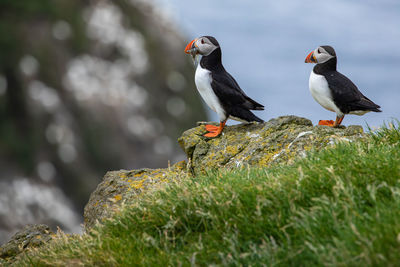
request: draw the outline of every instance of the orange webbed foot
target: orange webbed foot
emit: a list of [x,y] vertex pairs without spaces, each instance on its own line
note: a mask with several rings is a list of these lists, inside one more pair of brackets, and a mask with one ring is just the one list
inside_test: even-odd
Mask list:
[[213,132],[210,132],[203,135],[203,136],[211,138],[219,136],[221,133],[217,131]]
[[222,122],[221,121],[219,126],[210,125],[206,125],[205,127],[208,132],[209,133],[204,134],[203,136],[210,138],[219,136],[222,132],[224,128],[226,120]]
[[333,120],[320,120],[318,124],[319,125],[321,125],[333,127],[335,123]]
[[205,129],[210,132],[213,132],[218,130],[220,128],[218,126],[212,125],[205,125]]

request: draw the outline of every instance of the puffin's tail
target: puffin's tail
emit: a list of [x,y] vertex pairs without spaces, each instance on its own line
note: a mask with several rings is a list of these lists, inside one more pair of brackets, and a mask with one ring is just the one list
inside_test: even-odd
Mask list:
[[356,103],[357,108],[360,110],[365,110],[377,112],[383,112],[379,109],[382,108],[366,97],[364,96],[361,100]]
[[264,106],[260,104],[254,100],[246,96],[246,100],[250,101],[249,102],[248,108],[252,110],[264,110]]
[[260,122],[260,123],[264,122],[263,120],[255,115],[249,110],[239,107],[237,107],[230,111],[230,116],[232,119],[244,122]]

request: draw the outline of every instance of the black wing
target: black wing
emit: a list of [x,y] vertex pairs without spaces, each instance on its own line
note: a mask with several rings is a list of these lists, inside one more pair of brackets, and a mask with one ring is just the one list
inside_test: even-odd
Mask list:
[[230,107],[238,107],[249,110],[264,110],[264,106],[258,103],[246,95],[240,87],[236,81],[229,73],[225,71],[220,72],[212,73],[212,81],[211,85],[215,93],[220,100],[223,105],[229,111]]
[[368,110],[378,112],[382,112],[379,110],[380,106],[376,104],[366,97],[359,91],[357,87],[352,81],[342,74],[336,71],[331,71],[333,72],[329,72],[324,76],[327,80],[332,93],[332,96],[335,103],[344,114],[348,113],[352,111],[364,111]]

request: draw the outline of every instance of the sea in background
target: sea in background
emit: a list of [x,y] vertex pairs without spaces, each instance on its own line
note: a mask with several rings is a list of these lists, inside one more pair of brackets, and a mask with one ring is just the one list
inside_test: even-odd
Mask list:
[[[335,119],[335,114],[322,108],[312,97],[308,89],[308,81],[313,65],[303,63],[306,55],[320,45],[330,45],[335,48],[338,58],[338,70],[352,80],[358,87],[362,93],[382,107],[383,113],[369,113],[361,117],[353,115],[346,116],[343,125],[358,124],[365,126],[377,127],[396,118],[400,120],[400,0],[385,0],[377,1],[367,0],[307,1],[217,0],[188,1],[172,0],[157,0],[160,6],[175,22],[188,38],[188,42],[197,36],[210,35],[216,37],[222,48],[224,66],[236,79],[242,88],[248,95],[266,106],[266,110],[255,113],[265,121],[278,116],[292,114],[308,118],[315,124],[321,119]],[[217,121],[217,116],[210,110],[210,118]]]

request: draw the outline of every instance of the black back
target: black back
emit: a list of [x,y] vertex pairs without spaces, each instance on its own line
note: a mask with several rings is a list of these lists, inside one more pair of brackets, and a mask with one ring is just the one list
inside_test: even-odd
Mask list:
[[[247,121],[255,121],[262,122],[262,120],[254,115],[250,110],[263,110],[264,106],[258,103],[246,95],[235,80],[225,69],[222,64],[221,57],[222,57],[221,48],[217,47],[209,56],[203,56],[200,62],[201,67],[210,71],[212,76],[212,81],[211,86],[228,116],[230,115]],[[208,36],[208,38],[213,42]],[[215,37],[214,39],[216,43]]]
[[380,106],[376,104],[366,97],[359,91],[357,87],[352,81],[342,74],[336,70],[337,66],[337,58],[335,52],[332,47],[328,46],[323,46],[325,50],[329,53],[335,57],[332,58],[325,63],[317,64],[312,71],[316,74],[322,75],[326,78],[327,82],[332,94],[333,100],[337,107],[345,114],[346,114],[352,111],[369,111],[382,112],[379,110]]

